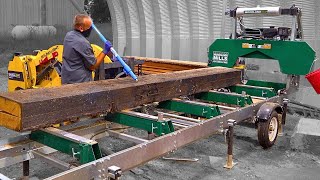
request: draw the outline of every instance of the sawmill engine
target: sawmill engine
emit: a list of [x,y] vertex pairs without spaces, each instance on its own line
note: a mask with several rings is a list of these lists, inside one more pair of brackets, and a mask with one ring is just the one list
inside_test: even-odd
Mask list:
[[[292,29],[287,27],[278,27],[272,26],[269,28],[258,28],[254,29],[250,28],[245,28],[240,32],[242,33],[237,35],[239,39],[244,38],[263,39],[283,40],[289,40],[289,37],[291,33]],[[297,35],[296,39],[300,39],[299,35]]]

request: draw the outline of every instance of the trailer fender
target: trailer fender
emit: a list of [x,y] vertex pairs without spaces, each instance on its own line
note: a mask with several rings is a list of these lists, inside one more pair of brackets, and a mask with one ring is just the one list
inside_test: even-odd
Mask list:
[[258,122],[264,121],[262,122],[268,121],[268,120],[271,116],[274,111],[275,111],[279,114],[282,114],[283,113],[283,109],[280,104],[276,103],[267,102],[262,105],[257,113],[256,117]]

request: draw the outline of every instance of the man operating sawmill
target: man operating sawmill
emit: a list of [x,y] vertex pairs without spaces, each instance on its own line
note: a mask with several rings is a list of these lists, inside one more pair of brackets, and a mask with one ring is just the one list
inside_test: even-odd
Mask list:
[[64,47],[63,52],[63,59],[61,76],[62,80],[62,84],[69,84],[85,82],[92,81],[92,71],[98,68],[103,61],[105,57],[110,51],[112,44],[108,41],[105,43],[103,51],[95,58],[93,50],[90,43],[87,38],[89,37],[92,30],[92,19],[87,15],[79,14],[75,16],[73,24],[74,30],[67,33],[63,43]]

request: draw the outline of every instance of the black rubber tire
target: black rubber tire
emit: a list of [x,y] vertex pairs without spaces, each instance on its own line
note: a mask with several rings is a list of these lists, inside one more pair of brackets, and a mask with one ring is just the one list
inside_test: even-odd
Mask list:
[[[260,145],[265,149],[272,147],[276,141],[277,137],[278,137],[279,125],[279,117],[277,112],[275,110],[271,115],[269,119],[266,121],[259,121],[258,124],[258,140]],[[272,118],[277,118],[277,125],[278,123],[277,129],[276,136],[273,141],[270,141],[269,136],[269,126]]]

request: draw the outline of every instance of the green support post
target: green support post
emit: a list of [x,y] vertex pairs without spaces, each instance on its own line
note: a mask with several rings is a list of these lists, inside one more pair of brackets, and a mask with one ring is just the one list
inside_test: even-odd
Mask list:
[[173,132],[174,132],[174,128],[172,122],[170,121],[158,120],[157,117],[149,115],[133,112],[126,113],[125,112],[121,113],[107,114],[106,120],[120,124],[140,129],[153,133],[159,136]]
[[195,98],[211,102],[228,104],[232,105],[236,105],[242,107],[246,107],[244,106],[253,104],[253,102],[251,96],[247,95],[233,94],[229,93],[217,92],[209,91],[211,92],[206,92],[197,94],[196,93]]
[[237,86],[232,86],[228,88],[233,92],[240,94],[242,94],[242,92],[244,92],[249,95],[254,96],[268,98],[276,96],[277,94],[274,88],[259,87],[243,85],[235,85]]
[[198,104],[192,103],[192,104],[187,102],[175,100],[168,100],[170,101],[166,101],[160,102],[158,108],[161,108],[184,113],[194,115],[201,117],[207,118],[208,119],[217,116],[221,114],[219,109],[218,106],[206,106]]
[[35,131],[30,134],[30,139],[62,152],[70,155],[78,159],[82,165],[83,164],[88,163],[98,159],[102,157],[102,155],[98,144],[96,141],[88,140],[87,142],[80,140],[80,141],[69,139],[71,138],[60,136],[61,135],[56,135],[46,131],[40,130],[36,131]]

